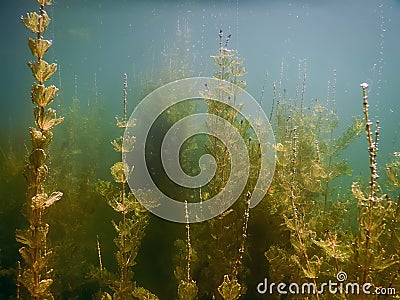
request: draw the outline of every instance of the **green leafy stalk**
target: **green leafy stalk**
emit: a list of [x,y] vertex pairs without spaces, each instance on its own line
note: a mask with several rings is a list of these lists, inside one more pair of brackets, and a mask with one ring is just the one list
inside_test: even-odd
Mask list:
[[29,38],[29,47],[33,55],[37,60],[28,64],[36,81],[32,86],[31,97],[32,103],[36,105],[34,109],[34,114],[36,127],[30,128],[32,147],[23,173],[28,185],[27,200],[27,206],[28,210],[26,214],[29,224],[27,229],[16,231],[16,240],[24,245],[18,250],[24,261],[18,280],[18,289],[21,284],[33,299],[54,299],[49,287],[53,282],[51,275],[52,270],[47,267],[52,251],[47,248],[47,236],[49,229],[49,225],[43,221],[43,214],[46,209],[62,198],[63,193],[58,191],[50,194],[45,193],[45,182],[48,176],[48,168],[46,164],[47,155],[46,151],[52,141],[53,135],[52,128],[63,121],[63,118],[57,118],[55,109],[45,107],[51,104],[58,90],[54,85],[45,86],[44,82],[52,76],[57,68],[57,64],[50,64],[43,60],[43,57],[53,42],[43,39],[42,35],[51,21],[44,9],[45,5],[49,5],[51,1],[39,0],[40,6],[39,13],[31,12],[21,20],[25,27],[37,35],[35,39]]
[[[115,255],[118,266],[118,274],[116,275],[106,271],[102,265],[99,244],[98,248],[100,267],[100,277],[108,277],[106,279],[108,286],[112,291],[112,295],[106,292],[103,293],[102,299],[128,300],[136,298],[141,299],[158,299],[157,297],[142,287],[137,287],[136,283],[133,279],[133,274],[132,267],[136,265],[136,259],[140,245],[148,223],[148,215],[147,210],[142,207],[128,187],[127,182],[130,171],[126,163],[119,161],[114,164],[110,169],[111,174],[116,184],[109,182],[99,181],[97,185],[96,190],[106,199],[108,203],[114,210],[120,214],[120,219],[118,222],[112,221],[114,227],[117,233],[114,242],[117,247]],[[134,137],[126,137],[126,142],[123,147],[123,139],[122,136],[111,142],[115,151],[122,153],[131,151],[133,147]],[[134,126],[128,123],[126,116],[127,94],[127,75],[124,73],[123,104],[123,116],[121,121],[116,117],[117,127],[124,129],[128,126]]]

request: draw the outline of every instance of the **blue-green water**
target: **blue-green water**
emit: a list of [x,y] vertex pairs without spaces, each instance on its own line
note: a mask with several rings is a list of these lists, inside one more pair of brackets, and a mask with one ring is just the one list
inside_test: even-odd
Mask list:
[[[108,143],[120,134],[115,127],[114,117],[122,112],[122,81],[124,72],[128,75],[128,115],[132,112],[135,106],[149,91],[171,80],[187,76],[211,76],[214,68],[210,55],[215,55],[218,50],[218,33],[221,28],[225,35],[233,34],[229,46],[238,50],[246,67],[247,91],[257,99],[263,98],[262,105],[268,116],[274,95],[273,82],[283,87],[287,98],[295,97],[299,65],[302,73],[306,68],[305,106],[310,106],[317,100],[324,103],[336,73],[335,102],[341,130],[345,128],[354,116],[362,115],[361,82],[369,82],[370,117],[381,121],[379,163],[383,166],[400,147],[399,125],[400,113],[398,86],[400,82],[400,1],[375,1],[253,1],[235,0],[213,1],[63,1],[59,0],[46,10],[53,21],[44,36],[54,42],[46,57],[49,62],[56,62],[60,67],[51,80],[61,89],[52,107],[67,117],[74,98],[79,98],[79,120],[87,119],[94,128],[80,131],[93,136],[77,136],[75,141],[79,148],[71,172],[88,172],[92,169],[97,179],[110,179],[109,168],[119,158]],[[27,45],[29,33],[18,19],[28,11],[37,10],[37,1],[9,1],[2,6],[0,33],[3,39],[0,54],[2,58],[1,86],[0,149],[6,154],[12,145],[18,161],[23,161],[26,154],[25,146],[30,147],[28,127],[34,126],[30,90],[33,81],[31,73],[26,64],[32,57]],[[135,269],[135,279],[162,299],[173,299],[176,294],[176,283],[173,277],[173,241],[184,236],[184,228],[155,218],[151,220]],[[22,176],[7,169],[5,157],[1,156],[2,170],[0,176],[0,269],[15,269],[19,246],[15,241],[15,229],[27,226],[20,211],[25,198],[25,183]],[[114,233],[110,220],[116,216],[95,191],[87,191],[82,201],[88,201],[87,212],[81,212],[80,218],[87,218],[77,230],[81,239],[76,246],[86,264],[97,265],[96,234],[101,237],[104,262],[111,270],[115,269],[112,240]],[[341,154],[350,161],[354,177],[360,176],[367,181],[369,172],[367,145],[363,136]],[[97,285],[86,278],[86,269],[79,271],[84,284],[70,294],[85,300],[96,292]],[[14,296],[15,270],[0,276],[0,299]],[[67,134],[66,122],[55,130],[55,152],[72,143]],[[62,235],[54,225],[55,233],[50,235],[55,244],[62,244]],[[252,278],[249,284],[249,299],[255,299],[254,283],[259,279]],[[347,191],[353,179],[347,177],[339,188]],[[58,167],[50,165],[50,172]],[[88,180],[88,190],[93,182]],[[177,74],[170,74],[171,67]],[[260,248],[261,254],[267,249]]]

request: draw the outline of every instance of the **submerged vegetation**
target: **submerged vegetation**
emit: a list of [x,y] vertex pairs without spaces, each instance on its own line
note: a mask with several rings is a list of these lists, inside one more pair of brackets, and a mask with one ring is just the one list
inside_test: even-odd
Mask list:
[[[95,81],[95,99],[84,114],[76,91],[70,107],[60,107],[66,118],[62,135],[53,143],[53,127],[65,119],[56,117],[56,111],[49,107],[58,91],[57,86],[44,84],[56,71],[57,65],[48,63],[42,59],[53,42],[42,37],[51,21],[44,8],[52,1],[39,0],[40,10],[28,14],[21,22],[37,36],[29,39],[29,47],[36,60],[28,63],[36,82],[32,85],[31,97],[34,107],[35,127],[30,128],[31,148],[23,168],[12,144],[1,150],[2,162],[1,173],[13,175],[22,172],[28,185],[27,200],[22,211],[28,222],[28,228],[16,231],[16,240],[24,245],[18,251],[23,260],[13,268],[5,268],[0,264],[0,278],[14,278],[16,299],[160,299],[176,298],[182,300],[209,299],[225,300],[248,299],[381,299],[377,294],[369,295],[360,290],[366,285],[371,294],[378,289],[395,298],[400,296],[400,152],[394,152],[392,161],[380,168],[378,150],[380,135],[380,122],[371,122],[366,82],[361,84],[360,117],[355,117],[342,132],[335,106],[336,70],[328,87],[327,101],[315,101],[309,107],[305,98],[306,76],[305,66],[299,65],[295,98],[288,97],[281,78],[279,83],[274,82],[269,119],[275,134],[276,168],[272,182],[260,204],[251,209],[250,200],[260,172],[261,146],[254,129],[241,113],[244,103],[237,103],[238,94],[246,87],[244,62],[237,50],[229,49],[231,37],[219,32],[217,54],[210,56],[216,70],[211,76],[239,87],[230,90],[218,85],[206,85],[201,95],[206,111],[228,121],[239,133],[245,143],[250,163],[247,182],[238,200],[227,210],[212,219],[199,223],[189,224],[188,202],[205,202],[225,189],[230,175],[232,161],[226,144],[214,136],[196,136],[185,142],[179,158],[185,172],[195,176],[199,171],[198,157],[206,153],[215,158],[216,174],[207,185],[192,191],[174,189],[173,185],[160,181],[160,185],[172,195],[178,194],[185,203],[186,223],[177,225],[175,232],[164,232],[164,228],[151,228],[152,221],[158,222],[135,197],[139,193],[150,203],[158,203],[149,190],[131,191],[128,185],[129,168],[120,157],[135,148],[135,136],[122,136],[122,130],[136,125],[127,118],[128,78],[124,73],[122,117],[116,117],[117,137],[110,142],[119,159],[107,165],[110,154],[99,145],[109,145],[109,137],[97,127],[104,112]],[[166,60],[162,81],[145,80],[140,96],[156,88],[161,82],[184,78],[191,72],[185,50],[190,43],[190,32],[186,22],[183,29],[178,28],[177,37],[181,47],[179,51],[164,49]],[[352,178],[352,184],[343,184],[342,179],[352,175],[351,163],[343,158],[342,152],[364,133],[367,141],[366,177]],[[143,267],[141,255],[162,256],[164,272],[169,272],[169,281],[160,283],[157,274],[151,274],[152,280],[139,278]],[[162,126],[167,127],[199,109],[190,101],[181,106],[173,107],[160,117]],[[146,239],[150,240],[155,230],[175,240],[172,251],[150,246]],[[326,285],[332,282],[337,292],[333,294]],[[51,147],[51,177],[48,165],[50,143]],[[158,144],[154,142],[147,148],[153,153]],[[111,230],[94,227],[101,222]],[[226,136],[227,143],[234,143],[233,137]],[[48,214],[46,209],[57,202]],[[171,286],[165,290],[154,286]],[[0,263],[4,255],[0,251]]]
[[[52,253],[47,244],[47,238],[50,226],[43,219],[43,215],[46,209],[62,198],[63,193],[58,191],[52,192],[49,196],[45,190],[45,182],[48,176],[48,168],[46,164],[47,150],[53,139],[52,128],[62,122],[64,118],[57,118],[55,109],[45,107],[51,104],[58,90],[55,85],[45,86],[44,82],[48,80],[56,71],[57,65],[47,63],[43,58],[48,49],[52,45],[52,41],[44,39],[42,36],[51,21],[44,8],[51,1],[41,0],[39,14],[35,12],[29,13],[21,22],[36,35],[34,39],[29,38],[29,47],[33,55],[37,60],[28,64],[36,81],[32,86],[31,95],[32,102],[36,105],[33,109],[36,127],[31,127],[30,131],[32,147],[26,164],[23,173],[28,185],[27,196],[27,202],[24,209],[24,213],[29,223],[29,228],[16,231],[16,240],[24,245],[18,250],[25,263],[21,265],[18,261],[17,298],[26,298],[27,293],[34,299],[54,299],[49,286],[53,284],[52,270],[48,264]],[[23,285],[24,290],[20,289]]]
[[[157,300],[156,296],[145,289],[137,286],[135,281],[133,281],[133,274],[132,267],[136,265],[136,259],[138,252],[148,221],[148,212],[137,200],[126,184],[128,180],[127,175],[130,171],[126,163],[120,161],[113,164],[110,169],[111,174],[117,186],[110,182],[102,181],[97,182],[96,191],[107,200],[108,205],[120,214],[120,220],[117,224],[114,220],[112,223],[117,233],[117,237],[113,240],[117,248],[115,255],[118,267],[118,274],[116,275],[109,272],[103,266],[99,239],[97,239],[97,244],[99,259],[99,267],[97,275],[101,281],[105,282],[108,289],[112,290],[111,294],[105,291],[100,295],[100,299],[113,299],[117,300],[140,299]],[[134,137],[125,137],[125,143],[123,143],[123,137],[121,136],[111,142],[114,150],[122,154],[124,152],[130,152],[134,146]],[[127,98],[127,75],[124,73],[123,114],[122,119],[116,118],[118,128],[124,129],[129,126],[135,126],[127,120],[126,112]]]

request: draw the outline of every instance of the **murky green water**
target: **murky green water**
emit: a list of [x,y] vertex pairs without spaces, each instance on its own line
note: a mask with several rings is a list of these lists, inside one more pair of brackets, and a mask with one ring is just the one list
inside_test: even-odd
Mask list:
[[[101,289],[108,289],[99,280],[90,276],[91,268],[98,268],[97,235],[100,241],[104,268],[118,273],[114,253],[116,249],[113,240],[116,235],[111,220],[119,220],[121,215],[113,210],[96,190],[98,180],[112,181],[110,167],[121,158],[109,143],[124,132],[115,126],[115,116],[122,116],[123,74],[127,73],[127,109],[128,117],[141,99],[156,88],[171,81],[188,77],[211,76],[217,68],[210,56],[219,54],[219,30],[223,31],[223,44],[231,33],[227,48],[237,49],[245,67],[246,90],[261,104],[267,116],[272,112],[281,118],[271,122],[278,142],[293,149],[293,127],[305,128],[304,135],[326,130],[327,123],[316,121],[319,105],[335,112],[339,124],[332,133],[335,139],[349,126],[355,116],[363,117],[361,82],[369,83],[369,114],[373,121],[380,120],[378,167],[383,194],[388,194],[395,203],[400,190],[389,185],[384,165],[393,161],[393,153],[400,150],[398,89],[400,70],[399,52],[400,1],[250,1],[90,1],[57,1],[46,9],[52,21],[44,38],[53,40],[53,45],[46,55],[46,61],[58,63],[58,69],[50,81],[60,89],[52,107],[66,120],[54,129],[54,141],[50,149],[48,163],[50,176],[47,185],[48,191],[61,190],[65,195],[44,217],[50,225],[49,244],[55,253],[49,265],[54,268],[53,295],[60,299],[90,299]],[[2,57],[0,139],[0,299],[15,299],[19,242],[15,242],[15,229],[27,227],[27,221],[21,212],[26,201],[26,183],[22,175],[22,169],[31,146],[28,128],[34,125],[30,92],[33,78],[26,62],[33,60],[27,44],[30,34],[18,19],[27,12],[38,10],[37,2],[32,0],[21,3],[14,1],[4,4],[1,14]],[[263,253],[286,238],[290,250],[290,229],[282,230],[282,216],[289,213],[278,204],[285,193],[285,182],[277,181],[260,206],[251,211],[242,270],[238,276],[240,282],[248,287],[241,299],[268,299],[279,295],[260,295],[255,287],[266,277],[289,281],[288,271],[279,277]],[[162,299],[176,299],[178,282],[174,276],[175,267],[185,261],[185,254],[174,244],[177,239],[186,240],[185,226],[150,215],[149,224],[139,249],[137,265],[133,267],[135,281]],[[336,162],[347,160],[351,169],[347,174],[329,182],[329,203],[348,202],[348,214],[334,221],[338,235],[354,229],[357,237],[357,201],[352,194],[351,185],[355,180],[361,182],[367,191],[370,178],[368,146],[363,129],[360,136],[334,158]],[[215,279],[211,260],[207,261],[207,253],[217,238],[212,236],[214,223],[207,229],[194,225],[192,229],[192,245],[194,249],[191,277],[198,283],[200,299],[210,299],[213,283],[215,292],[223,277]],[[243,206],[239,206],[226,228],[226,256],[231,249],[239,250],[243,213]],[[305,175],[298,187],[298,197],[311,198],[318,205],[324,202],[324,184],[314,191]],[[323,182],[339,165],[327,168],[328,157],[321,157],[326,161],[321,170],[305,170]],[[314,214],[307,199],[298,208],[303,215]],[[320,140],[321,154],[326,155],[334,144]],[[322,223],[315,239],[328,240]],[[307,149],[299,148],[298,155],[313,162]],[[209,253],[218,262],[228,258],[221,254]],[[203,147],[190,153],[194,156],[208,152]],[[327,258],[314,247],[309,254]],[[397,246],[387,244],[380,247],[391,252]],[[311,129],[300,121],[309,122],[321,129]],[[165,124],[170,124],[177,116],[168,116]],[[195,202],[199,194],[198,188],[191,196]],[[400,290],[399,279],[392,284]],[[323,271],[318,278],[329,278]],[[385,278],[382,284],[387,284],[391,279]],[[299,115],[300,101],[304,107]],[[398,261],[391,267],[399,269]],[[239,234],[231,237],[228,232]],[[329,141],[329,133],[323,136]]]

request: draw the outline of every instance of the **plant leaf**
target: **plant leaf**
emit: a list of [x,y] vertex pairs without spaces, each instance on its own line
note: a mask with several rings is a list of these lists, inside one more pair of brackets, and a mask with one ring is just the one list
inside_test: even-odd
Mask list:
[[[44,5],[48,5],[48,6],[52,5],[53,1],[54,0],[45,0],[44,3]],[[37,0],[40,5],[42,5],[43,0]]]
[[48,171],[48,167],[45,165],[40,166],[39,168],[35,169],[34,166],[27,164],[24,168],[23,174],[26,180],[27,180],[28,186],[40,185],[43,184],[46,179]]
[[122,162],[116,162],[110,169],[111,173],[114,179],[117,183],[122,183],[127,181],[126,173],[127,175],[129,172],[129,168],[127,164]]
[[224,280],[220,286],[218,287],[218,291],[223,298],[225,300],[234,300],[239,299],[239,298],[242,294],[242,287],[238,282],[236,278],[230,279],[228,275],[224,275]]
[[[43,11],[43,15],[42,16],[36,13],[37,12],[29,12],[25,18],[22,17],[21,20],[25,27],[30,30],[34,33],[38,34],[39,33],[43,33],[47,28],[51,20],[48,16],[46,12],[47,11]],[[42,19],[41,23],[38,19]]]
[[60,200],[63,195],[63,193],[58,191],[57,192],[53,192],[49,197],[46,193],[39,194],[33,197],[32,199],[37,205],[37,207],[42,207],[46,208],[50,206],[56,202]]
[[46,154],[44,150],[42,149],[34,149],[29,156],[29,160],[31,165],[33,165],[35,168],[36,169],[43,165],[44,163],[46,158]]
[[48,87],[43,86],[45,85],[35,83],[32,87],[31,98],[33,103],[41,107],[47,106],[53,102],[53,99],[58,90],[57,86],[52,85]]
[[33,238],[32,233],[30,229],[23,230],[17,229],[16,232],[16,241],[23,244],[29,246],[27,247],[31,247],[33,244]]
[[39,60],[41,61],[32,62],[28,62],[28,65],[31,69],[33,75],[36,79],[41,84],[48,79],[56,72],[57,68],[57,64],[54,63],[50,64],[43,60]]
[[31,127],[30,130],[31,137],[32,143],[33,148],[35,149],[39,148],[44,149],[51,143],[53,135],[51,131],[45,131],[41,132],[41,131]]
[[60,123],[65,119],[63,118],[56,118],[56,111],[53,109],[49,108],[45,111],[44,109],[39,107],[35,107],[34,109],[34,113],[36,121],[37,126],[43,131],[47,131],[51,129],[55,126]]
[[51,279],[44,279],[39,282],[39,293],[42,294],[46,293],[53,282],[53,280]]
[[198,292],[198,288],[195,281],[192,280],[188,281],[181,280],[178,286],[178,296],[180,300],[192,300],[196,298]]
[[33,55],[38,58],[43,58],[43,57],[49,48],[52,44],[52,42],[51,40],[39,39],[35,39],[29,38],[28,43],[30,49]]
[[155,295],[150,292],[144,288],[142,287],[136,287],[132,293],[132,295],[140,300],[159,300],[159,298]]

